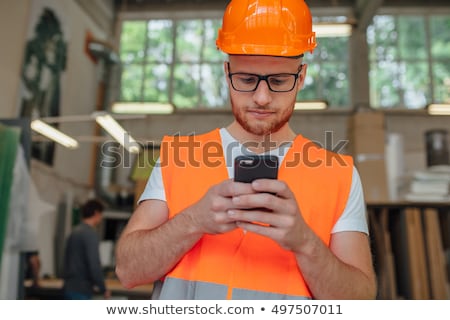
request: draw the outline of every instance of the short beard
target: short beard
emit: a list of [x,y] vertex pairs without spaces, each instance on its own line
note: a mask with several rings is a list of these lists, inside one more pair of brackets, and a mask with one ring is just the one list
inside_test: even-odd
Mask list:
[[255,123],[251,124],[245,117],[245,109],[243,110],[236,107],[232,100],[231,103],[232,111],[236,120],[240,126],[250,133],[259,136],[263,136],[271,134],[276,132],[286,125],[290,119],[293,113],[294,108],[287,109],[279,116],[282,118],[277,118],[268,122]]

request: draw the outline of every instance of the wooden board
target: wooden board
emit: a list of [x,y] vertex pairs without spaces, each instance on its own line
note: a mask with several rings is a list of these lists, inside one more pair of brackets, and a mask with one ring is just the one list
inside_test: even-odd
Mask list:
[[369,210],[369,218],[371,230],[371,237],[373,245],[375,269],[377,274],[378,290],[377,298],[382,300],[391,299],[396,299],[398,298],[396,281],[394,256],[392,252],[391,239],[388,223],[388,217],[389,213],[387,209],[382,209],[380,213],[373,210]]
[[443,248],[441,232],[440,232],[438,212],[434,209],[425,209],[423,216],[424,226],[425,240],[427,252],[427,256],[429,276],[431,296],[432,299],[448,299],[447,286],[446,260]]
[[420,209],[416,208],[407,208],[405,211],[407,238],[408,261],[410,268],[409,280],[411,284],[411,299],[430,299],[430,296],[428,282],[428,275],[426,259],[425,246],[423,232]]

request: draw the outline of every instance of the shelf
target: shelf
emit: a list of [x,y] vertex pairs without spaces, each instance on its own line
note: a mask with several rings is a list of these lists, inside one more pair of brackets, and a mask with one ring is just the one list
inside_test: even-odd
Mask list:
[[127,220],[131,217],[132,213],[133,212],[125,211],[115,211],[105,210],[103,213],[103,219],[112,219],[123,220]]

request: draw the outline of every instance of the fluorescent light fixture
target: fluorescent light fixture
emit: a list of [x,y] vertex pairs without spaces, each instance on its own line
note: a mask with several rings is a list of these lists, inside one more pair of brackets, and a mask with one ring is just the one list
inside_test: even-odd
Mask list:
[[112,112],[116,113],[137,114],[169,114],[173,113],[174,109],[173,105],[169,103],[145,102],[142,103],[138,102],[115,102],[112,107]]
[[446,103],[448,104],[431,104],[427,106],[428,113],[431,115],[450,115],[450,103]]
[[115,119],[110,115],[104,112],[94,112],[93,116],[98,124],[106,131],[130,153],[140,153],[140,146],[133,137],[127,133],[119,123],[117,123]]
[[313,24],[313,30],[316,34],[316,37],[347,37],[351,35],[352,31],[352,25],[348,23],[316,23],[318,24]]
[[327,102],[323,101],[304,101],[302,102],[296,102],[295,105],[294,110],[324,110],[326,109],[328,105]]
[[76,149],[79,145],[79,144],[76,140],[65,134],[53,127],[40,120],[33,120],[30,125],[31,129],[52,140],[68,148],[72,149]]

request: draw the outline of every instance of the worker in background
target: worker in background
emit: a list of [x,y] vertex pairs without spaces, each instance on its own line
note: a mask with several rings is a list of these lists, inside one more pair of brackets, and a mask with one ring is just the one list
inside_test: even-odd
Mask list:
[[87,201],[81,208],[81,222],[73,229],[66,242],[64,261],[63,279],[64,281],[63,290],[65,299],[80,300],[92,299],[94,294],[102,294],[106,300],[110,297],[110,291],[106,288],[105,283],[104,276],[100,260],[99,247],[99,239],[98,234],[95,228],[102,222],[104,207],[100,201],[93,199]]
[[38,251],[29,251],[25,253],[25,279],[30,280],[32,281],[31,285],[33,286],[31,287],[39,287],[40,285],[40,273],[41,263]]
[[[123,285],[128,288],[156,281],[154,298],[167,299],[370,299],[376,298],[376,278],[373,269],[362,188],[359,176],[350,157],[327,151],[293,131],[289,123],[298,93],[304,85],[307,69],[302,56],[316,47],[310,11],[303,0],[270,1],[266,0],[232,0],[227,6],[216,42],[219,49],[229,55],[224,64],[225,79],[228,85],[234,121],[226,127],[191,136],[165,136],[161,144],[161,156],[151,175],[137,207],[120,237],[116,251],[116,272]],[[233,159],[240,154],[269,154],[278,156],[280,163],[278,179],[258,179],[251,183],[234,182],[233,177]]]

